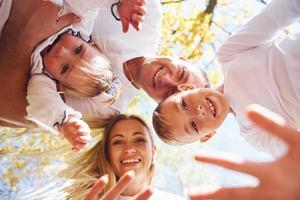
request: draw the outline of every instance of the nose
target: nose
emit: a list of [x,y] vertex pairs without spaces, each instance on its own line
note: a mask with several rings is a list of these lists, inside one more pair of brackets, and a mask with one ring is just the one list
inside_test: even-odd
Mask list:
[[66,55],[67,53],[67,49],[64,47],[62,46],[58,48],[55,54],[57,57],[61,57]]
[[125,153],[131,154],[136,152],[136,150],[133,146],[129,145],[128,145],[125,150]]
[[164,75],[162,78],[162,83],[163,87],[168,88],[177,88],[178,84],[177,81],[176,81],[169,75]]
[[206,114],[204,107],[201,105],[196,105],[195,111],[196,110],[195,114],[196,116],[201,118],[205,118]]

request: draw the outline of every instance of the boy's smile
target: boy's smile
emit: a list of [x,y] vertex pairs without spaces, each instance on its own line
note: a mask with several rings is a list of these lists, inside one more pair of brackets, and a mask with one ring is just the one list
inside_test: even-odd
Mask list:
[[169,132],[172,133],[172,137],[180,143],[186,143],[195,141],[200,139],[205,134],[218,128],[222,123],[227,115],[229,111],[229,105],[223,94],[215,90],[203,88],[197,88],[193,89],[188,89],[188,90],[179,92],[169,97],[161,103],[160,110],[161,115],[168,124],[170,128]]

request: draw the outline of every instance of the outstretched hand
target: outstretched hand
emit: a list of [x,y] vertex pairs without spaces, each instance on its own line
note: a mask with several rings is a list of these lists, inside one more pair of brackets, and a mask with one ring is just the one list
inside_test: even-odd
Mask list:
[[247,110],[246,113],[250,119],[252,121],[259,127],[265,130],[271,134],[283,140],[288,145],[288,149],[287,153],[278,159],[272,162],[229,161],[228,159],[202,155],[197,155],[196,160],[217,165],[233,170],[249,174],[258,178],[260,182],[257,187],[229,188],[220,188],[214,191],[202,192],[195,192],[189,196],[192,200],[209,199],[239,200],[266,199],[279,200],[284,199],[295,200],[300,199],[300,144],[300,131],[290,127],[281,117],[258,105],[250,105]]
[[127,32],[129,28],[129,24],[131,24],[137,31],[141,30],[142,27],[141,24],[144,20],[144,15],[146,14],[145,1],[146,0],[122,0],[118,5],[118,11],[122,25],[122,29],[125,34]]
[[[101,199],[102,200],[117,200],[121,194],[132,181],[134,178],[134,174],[131,170],[122,176],[115,186],[110,189]],[[91,189],[89,193],[86,197],[85,200],[94,200],[98,199],[98,194],[103,190],[105,186],[108,182],[108,179],[107,174],[106,176],[102,176],[94,185]],[[152,190],[150,189],[145,189],[147,190],[143,191],[132,199],[133,200],[147,200],[152,194]]]

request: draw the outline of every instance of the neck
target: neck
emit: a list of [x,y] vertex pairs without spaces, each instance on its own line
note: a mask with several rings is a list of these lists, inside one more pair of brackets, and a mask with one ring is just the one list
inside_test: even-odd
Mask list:
[[126,61],[123,65],[123,70],[126,77],[131,83],[134,86],[138,89],[140,89],[140,84],[141,84],[138,76],[139,70],[140,66],[141,67],[145,60],[145,57],[139,57]]
[[145,177],[136,177],[134,182],[130,184],[122,194],[122,195],[127,196],[134,196],[136,195],[145,189],[149,186],[147,182],[146,180],[145,182]]

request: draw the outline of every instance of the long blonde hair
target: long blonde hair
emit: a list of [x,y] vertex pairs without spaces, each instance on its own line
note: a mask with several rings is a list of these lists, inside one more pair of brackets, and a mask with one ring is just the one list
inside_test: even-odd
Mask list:
[[[101,140],[88,151],[74,158],[69,161],[67,169],[63,170],[60,174],[60,176],[73,180],[73,184],[63,190],[68,194],[66,199],[83,199],[87,194],[94,183],[103,175],[108,174],[109,176],[109,182],[101,194],[99,195],[100,197],[112,187],[116,184],[118,178],[114,172],[109,160],[109,156],[110,152],[109,147],[109,140],[108,142],[109,135],[113,127],[120,121],[125,120],[132,119],[136,120],[145,126],[147,128],[153,147],[155,144],[151,132],[147,124],[139,117],[135,115],[130,115],[120,114],[110,121],[105,128]],[[152,162],[150,167],[149,172],[147,179],[147,183],[150,184],[153,176],[154,170],[154,163]]]

